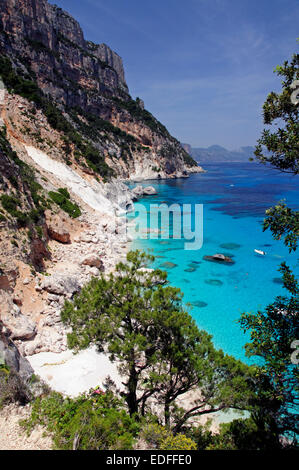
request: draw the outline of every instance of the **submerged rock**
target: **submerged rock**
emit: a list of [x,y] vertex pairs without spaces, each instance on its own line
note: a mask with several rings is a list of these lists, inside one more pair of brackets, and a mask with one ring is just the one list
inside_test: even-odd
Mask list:
[[178,266],[177,265],[177,264],[170,262],[166,262],[164,264],[163,262],[160,266],[160,267],[169,268],[167,269],[172,269]]
[[202,301],[195,301],[191,303],[193,306],[201,308],[206,307],[208,304],[206,302]]
[[223,282],[219,280],[215,279],[207,279],[203,281],[206,282],[204,283],[215,286],[219,286],[223,285]]
[[224,243],[220,245],[220,247],[226,249],[231,250],[238,249],[242,246],[240,244],[234,243]]

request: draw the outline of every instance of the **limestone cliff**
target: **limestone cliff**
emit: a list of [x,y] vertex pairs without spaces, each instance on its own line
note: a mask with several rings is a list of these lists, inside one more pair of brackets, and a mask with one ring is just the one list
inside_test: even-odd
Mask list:
[[67,160],[70,164],[76,160],[82,167],[87,166],[104,177],[119,176],[126,178],[148,178],[186,176],[193,171],[199,171],[198,166],[182,148],[177,140],[170,135],[164,126],[145,110],[141,100],[133,100],[129,94],[128,87],[126,83],[122,59],[105,44],[98,45],[85,40],[79,24],[68,13],[44,0],[1,0],[0,5],[0,47],[2,75],[6,86],[14,93],[18,93],[34,103],[36,107],[42,110],[51,126],[65,135]]

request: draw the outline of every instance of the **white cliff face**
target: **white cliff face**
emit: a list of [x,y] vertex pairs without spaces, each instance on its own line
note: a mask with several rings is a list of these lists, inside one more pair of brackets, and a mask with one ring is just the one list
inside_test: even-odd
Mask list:
[[161,156],[153,151],[149,152],[144,152],[134,156],[134,159],[130,167],[129,176],[128,180],[135,181],[139,181],[161,179],[186,178],[192,173],[199,173],[205,171],[199,166],[187,167],[183,160],[174,156],[175,163],[173,167],[168,168],[167,163],[161,161]]
[[123,211],[129,211],[133,210],[132,193],[124,183],[116,180],[105,184],[95,181],[97,180],[87,181],[72,169],[63,163],[51,158],[44,152],[32,146],[25,146],[26,150],[28,154],[36,164],[44,170],[54,175],[57,179],[61,181],[61,185],[67,187],[73,193],[90,207],[98,212],[113,216],[116,212]]

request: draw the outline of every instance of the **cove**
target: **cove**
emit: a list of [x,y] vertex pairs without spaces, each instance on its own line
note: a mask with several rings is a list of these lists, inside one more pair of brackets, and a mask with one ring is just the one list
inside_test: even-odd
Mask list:
[[[155,204],[163,202],[169,204],[203,204],[203,247],[199,250],[184,250],[184,240],[171,239],[165,240],[137,239],[132,242],[131,249],[141,249],[165,257],[164,269],[168,272],[168,278],[171,285],[181,288],[184,293],[184,302],[192,304],[192,308],[188,307],[190,313],[200,327],[212,335],[215,346],[223,351],[249,363],[255,361],[245,357],[244,345],[250,339],[241,331],[238,321],[242,312],[255,312],[273,302],[275,296],[287,294],[279,280],[278,266],[284,261],[298,274],[297,256],[288,252],[282,241],[274,241],[270,231],[263,232],[262,226],[265,210],[284,198],[289,206],[295,209],[299,198],[299,191],[292,176],[280,173],[256,163],[226,163],[224,164],[205,164],[206,173],[192,175],[187,179],[151,181],[146,183],[155,187],[158,193],[154,200]],[[230,266],[206,261],[202,257],[217,253],[229,253],[236,264]],[[148,197],[138,201],[149,209],[152,198]],[[266,246],[267,256],[256,255],[253,249],[262,249]],[[161,267],[161,260],[157,259],[152,267]],[[173,270],[173,264],[177,265]]]

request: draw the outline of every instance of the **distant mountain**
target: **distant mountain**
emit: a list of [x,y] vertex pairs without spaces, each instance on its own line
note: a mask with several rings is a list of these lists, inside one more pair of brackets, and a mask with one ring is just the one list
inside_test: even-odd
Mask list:
[[254,156],[254,146],[244,146],[239,149],[231,151],[221,146],[217,145],[213,145],[207,148],[193,148],[188,144],[183,143],[182,146],[195,160],[201,163],[216,162],[243,162],[247,161]]

